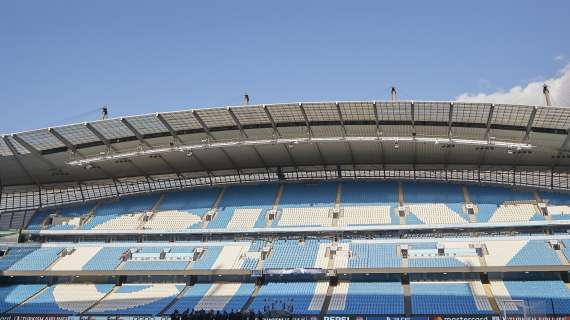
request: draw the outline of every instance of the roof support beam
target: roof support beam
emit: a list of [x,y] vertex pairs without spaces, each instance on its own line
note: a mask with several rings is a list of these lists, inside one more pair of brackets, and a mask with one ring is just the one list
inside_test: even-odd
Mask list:
[[539,108],[535,106],[533,109],[529,118],[529,120],[526,127],[526,132],[524,137],[522,141],[524,142],[528,141],[532,128],[533,123],[538,109]]
[[[451,142],[453,138],[452,126],[453,122],[453,103],[452,101],[449,105],[448,120],[448,138]],[[452,148],[451,145],[447,148],[446,148],[444,160],[445,168],[447,169]]]
[[[339,103],[337,101],[336,106],[336,107],[340,122],[343,131],[343,135],[346,139],[347,135],[347,131],[345,126],[343,117]],[[348,148],[351,160],[352,165],[354,168],[355,161],[354,154],[350,143],[348,142],[346,142],[346,144]]]
[[39,187],[41,186],[41,183],[38,178],[31,174],[24,165],[20,157],[22,157],[20,155],[10,141],[7,136],[3,136],[2,138],[4,142],[7,146],[13,155],[15,160],[18,165],[29,179],[32,181]]
[[[490,131],[494,112],[495,106],[494,104],[491,104],[486,124],[486,128],[484,136],[485,141],[490,139]],[[478,166],[480,167],[484,160],[487,152],[489,152],[485,149],[480,151],[480,156],[478,162]]]
[[274,119],[266,105],[263,105],[263,109],[266,115],[270,121],[274,132],[273,131],[273,136],[276,137],[280,137],[280,135],[277,129],[277,126],[274,120]]
[[492,122],[495,106],[494,104],[491,104],[489,112],[488,117],[486,124],[486,129],[484,137],[485,140],[489,139],[489,136]]
[[381,127],[379,123],[378,109],[376,101],[373,101],[373,107],[375,119],[376,131],[376,135],[378,139],[379,143],[379,146],[380,158],[383,166],[385,163],[385,159],[383,141],[379,138],[384,135]]
[[77,150],[77,148],[68,140],[60,134],[53,128],[48,128],[48,131],[56,138],[68,148],[71,152],[75,154],[75,153],[80,154]]
[[[231,108],[232,107],[228,107],[227,110],[236,125],[240,131],[242,138],[248,139],[248,136],[244,129],[239,120]],[[264,167],[267,168],[267,165],[264,159],[259,152],[255,146],[252,146],[252,148],[258,158]]]
[[[116,152],[117,150],[112,145],[109,140],[105,138],[103,134],[102,134],[93,126],[89,123],[84,123],[85,127],[99,139],[106,146],[108,151]],[[133,162],[129,162],[130,165],[143,176],[147,177],[150,175],[135,164]],[[112,178],[114,182],[115,180],[113,177],[109,177]]]
[[412,135],[414,139],[413,144],[413,154],[412,163],[414,167],[414,176],[415,174],[415,167],[417,160],[417,144],[415,140],[416,135],[415,124],[415,106],[413,100],[411,103],[411,111],[412,131]]
[[[176,132],[163,116],[162,114],[158,113],[157,112],[156,116],[159,121],[165,126],[171,135],[177,142],[181,144],[185,144],[184,141],[180,138]],[[202,162],[196,154],[192,154],[192,155],[201,168],[201,169],[206,171],[210,174],[210,169]]]
[[[77,150],[76,146],[72,144],[69,140],[60,134],[53,128],[49,128],[48,131],[68,148],[72,153],[72,154],[77,155],[82,158],[84,158],[84,156],[81,152]],[[102,172],[109,177],[114,178],[116,178],[112,174],[103,169],[104,168],[96,167]]]
[[570,128],[566,131],[568,132],[565,139],[562,144],[560,149],[563,153],[564,152],[570,151]]
[[16,141],[27,149],[37,158],[45,164],[52,169],[57,169],[57,166],[43,156],[39,150],[38,150],[30,144],[21,138],[16,134],[11,135]]
[[[308,136],[309,136],[309,139],[312,139],[314,135],[313,134],[310,124],[303,105],[304,104],[300,103],[298,105],[300,109],[306,124]],[[315,147],[319,156],[320,161],[323,166],[327,166],[323,156],[318,144],[314,143]]]
[[60,173],[64,175],[68,175],[74,179],[77,182],[81,181],[78,177],[68,172],[63,171],[62,168],[58,168],[54,163],[42,155],[41,152],[21,138],[15,134],[11,136],[20,144],[30,151],[32,155],[33,155],[51,169],[49,170]]
[[[214,136],[211,133],[207,125],[206,124],[197,112],[196,110],[192,110],[192,113],[195,118],[200,124],[202,128],[208,137],[213,140],[216,140]],[[221,148],[222,153],[223,153],[230,163],[238,172],[238,174],[240,169],[239,169],[235,162],[229,155],[225,149]]]
[[[266,105],[263,105],[263,109],[266,115],[270,121],[273,129],[273,138],[276,139],[281,137],[281,136],[277,128],[277,125],[269,109]],[[290,150],[290,146],[284,145],[284,147],[290,161],[295,168],[297,168],[297,164]]]
[[[139,142],[147,147],[152,148],[152,145],[151,145],[147,142],[139,131],[125,118],[121,118],[120,120],[135,136],[139,141]],[[181,171],[177,169],[166,160],[162,155],[158,155],[158,157],[169,169],[171,171],[179,175]]]

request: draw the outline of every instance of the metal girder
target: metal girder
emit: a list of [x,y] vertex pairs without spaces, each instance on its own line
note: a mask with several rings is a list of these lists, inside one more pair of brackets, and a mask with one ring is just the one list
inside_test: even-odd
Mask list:
[[38,150],[30,144],[15,134],[11,136],[20,144],[30,151],[33,155],[45,164],[52,169],[57,169],[57,166],[43,156],[39,150]]
[[[495,105],[493,104],[492,103],[489,111],[488,118],[486,124],[486,128],[485,132],[484,137],[485,140],[489,140],[489,136],[493,117]],[[478,165],[479,167],[482,163],[486,155],[487,151],[486,149],[485,149],[481,151],[481,154],[478,161]]]
[[[146,141],[141,133],[125,118],[121,118],[120,120],[135,136],[139,142],[147,147],[152,148],[152,145]],[[161,155],[158,155],[158,157],[170,170],[178,175],[179,173],[180,175],[180,171],[176,168],[168,161]]]
[[274,119],[266,105],[263,105],[263,109],[266,115],[270,121],[273,129],[274,133],[273,132],[274,137],[279,137],[280,135],[277,129],[277,126],[274,120]]
[[37,186],[41,186],[41,183],[38,178],[31,174],[24,165],[20,158],[20,155],[10,141],[7,136],[3,136],[2,138],[4,142],[13,154],[15,160],[18,165],[30,180],[34,182]]
[[102,134],[94,127],[89,123],[84,123],[85,127],[99,139],[108,149],[112,151],[116,151],[116,150],[112,145],[109,140],[105,138],[103,134]]
[[524,142],[528,141],[532,129],[532,125],[534,121],[535,117],[537,113],[538,107],[534,106],[533,109],[529,118],[529,120],[526,127],[526,132],[524,137],[522,141]]
[[[236,125],[240,131],[243,137],[247,139],[249,137],[248,136],[236,115],[234,113],[231,107],[227,107],[227,110]],[[264,159],[259,152],[255,146],[252,146],[252,148],[259,159],[265,168],[267,168],[267,165]]]
[[[211,133],[207,125],[206,124],[197,112],[196,110],[192,110],[192,113],[195,118],[199,123],[204,131],[212,140],[216,140],[214,136]],[[231,164],[238,172],[239,174],[239,169],[235,162],[229,155],[226,151],[226,150],[222,148],[221,150],[222,152]]]
[[[181,139],[176,132],[163,116],[159,113],[157,113],[156,116],[159,121],[165,126],[172,136],[178,143],[183,144],[185,143]],[[204,162],[202,162],[200,158],[195,154],[193,154],[194,159],[196,160],[202,169],[208,171],[206,172],[210,172],[210,169],[206,166]]]
[[[277,126],[272,115],[266,105],[263,105],[263,109],[266,115],[270,121],[273,129],[273,138],[277,138],[281,137],[281,136],[277,128]],[[284,145],[284,147],[289,159],[295,168],[297,168],[297,164],[290,150],[289,151],[289,146]]]
[[[339,103],[337,101],[336,103],[336,107],[340,122],[341,126],[343,130],[344,137],[348,136],[347,135],[347,131],[344,124],[344,120],[342,114]],[[346,142],[347,147],[348,147],[351,160],[351,161],[354,167],[355,160],[353,151],[350,143],[348,142]]]
[[[311,140],[314,136],[309,121],[302,103],[299,103],[298,105],[305,121],[308,132],[309,137]],[[317,151],[320,160],[322,165],[326,167],[326,163],[325,161],[322,153],[318,144],[319,143],[315,143],[314,145]]]
[[[412,131],[412,135],[414,138],[415,140],[416,135],[415,124],[415,108],[413,100],[411,103],[411,113]],[[413,155],[412,162],[414,166],[415,166],[417,158],[417,144],[414,140],[413,144]],[[415,175],[415,171],[414,169],[414,173]]]
[[492,103],[489,111],[488,118],[486,124],[486,130],[485,132],[484,139],[488,139],[492,122],[492,120],[494,112],[495,105],[493,104]]
[[[81,152],[77,150],[76,146],[74,145],[67,139],[59,133],[53,128],[49,128],[48,130],[52,135],[66,146],[72,153],[73,154],[77,155],[83,158],[84,157],[82,153]],[[98,167],[96,167],[100,170],[106,175],[110,177],[114,178],[114,175],[111,174],[102,168]]]
[[[89,123],[84,123],[85,127],[99,139],[103,142],[109,151],[111,151],[116,152],[117,150],[112,145],[109,140],[105,138],[103,134],[102,134],[94,127]],[[129,162],[130,165],[142,175],[146,177],[150,175],[133,163]],[[114,181],[115,180],[113,177],[109,177]]]
[[[378,112],[377,105],[376,101],[373,101],[373,107],[375,119],[376,130],[376,134],[377,138],[381,138],[379,137],[383,135],[383,132],[379,122]],[[385,161],[384,150],[384,146],[382,140],[378,139],[379,143],[379,149],[382,165],[384,165]]]
[[[449,109],[448,116],[449,114],[448,121],[448,139],[452,140],[453,136],[452,128],[453,118],[453,107],[454,105],[452,101],[449,105]],[[452,147],[448,147],[445,153],[444,160],[445,169],[446,168],[447,168],[449,161],[451,151]]]
[[232,107],[227,107],[226,111],[227,110],[230,116],[238,128],[240,132],[243,137],[248,138],[248,137],[237,117],[231,108]]
[[566,131],[568,132],[566,137],[561,146],[560,150],[564,152],[569,151],[570,151],[570,128]]
[[72,153],[76,153],[80,154],[77,150],[76,146],[74,145],[68,140],[52,128],[48,128],[48,130],[51,134],[68,148]]

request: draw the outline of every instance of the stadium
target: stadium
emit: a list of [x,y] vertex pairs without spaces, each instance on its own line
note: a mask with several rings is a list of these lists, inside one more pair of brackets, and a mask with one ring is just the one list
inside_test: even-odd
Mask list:
[[269,104],[194,109],[101,120],[4,135],[0,140],[0,230],[0,313],[3,319],[31,319],[48,316],[59,319],[166,318],[186,312],[194,319],[312,319],[449,318],[570,317],[570,107],[447,102],[389,101],[333,102]]

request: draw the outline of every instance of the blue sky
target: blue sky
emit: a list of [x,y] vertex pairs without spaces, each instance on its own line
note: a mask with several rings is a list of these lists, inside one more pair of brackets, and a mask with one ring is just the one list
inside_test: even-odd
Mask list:
[[563,81],[570,55],[570,1],[384,1],[287,1],[278,3],[266,1],[2,1],[0,8],[0,132],[7,133],[97,118],[96,109],[103,104],[109,105],[111,116],[117,116],[209,106],[237,105],[246,90],[254,103],[336,100],[387,100],[391,84],[399,87],[401,99],[426,100],[452,100],[466,93],[485,93],[478,98],[494,97],[495,92],[510,92],[511,88],[521,86],[523,92],[529,83],[542,83],[546,78],[563,83],[557,89],[559,104],[566,103],[570,81]]

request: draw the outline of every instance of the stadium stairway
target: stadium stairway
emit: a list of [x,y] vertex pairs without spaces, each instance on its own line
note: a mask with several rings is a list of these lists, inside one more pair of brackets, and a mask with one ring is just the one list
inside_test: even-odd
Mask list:
[[493,310],[496,314],[500,314],[500,310],[495,298],[490,284],[487,277],[481,274],[480,276],[483,287],[488,300]]
[[97,301],[92,305],[86,309],[80,314],[82,315],[86,315],[90,310],[94,308],[98,305],[110,295],[116,291],[119,287],[115,285],[115,286],[104,295]]
[[328,311],[335,286],[331,283],[329,281],[329,284],[327,288],[326,294],[324,298],[320,314],[321,317],[326,315]]
[[254,300],[257,296],[261,288],[261,285],[257,283],[251,295],[245,303],[241,310],[241,312],[247,312],[250,306]]
[[7,314],[13,310],[30,301],[44,293],[47,289],[48,291],[49,286],[45,286],[34,294],[30,296],[26,299],[22,300],[21,302],[16,304],[12,307],[6,310],[5,310],[3,314]]
[[139,225],[138,225],[137,229],[144,229],[144,227],[148,221],[150,221],[154,216],[156,212],[166,195],[166,193],[162,193],[159,198],[149,211],[150,213],[147,220],[145,221],[143,215],[143,219]]
[[[218,209],[221,202],[223,198],[226,191],[227,187],[223,187],[222,189],[216,198],[213,204],[212,205],[211,210],[215,210]],[[202,227],[203,229],[207,229],[210,221],[206,220],[204,215]],[[212,218],[215,219],[215,216]]]
[[404,313],[406,317],[410,317],[412,313],[411,296],[411,292],[410,288],[409,279],[407,275],[403,275],[402,278],[402,283],[404,302]]
[[170,309],[169,308],[177,303],[180,298],[184,296],[186,293],[191,287],[188,283],[187,283],[185,287],[181,290],[180,291],[171,302],[166,305],[160,312],[159,315],[165,315],[166,311]]

